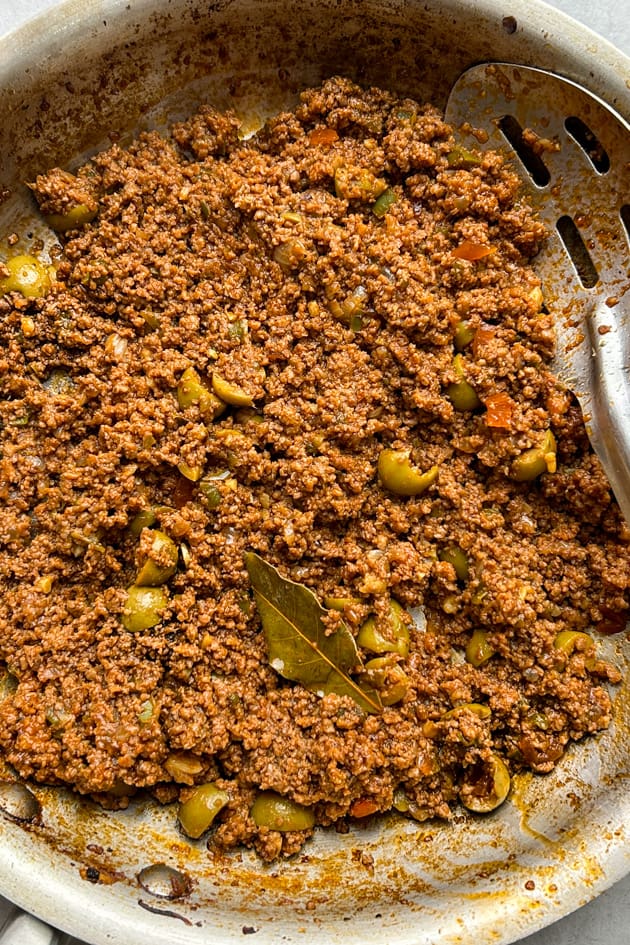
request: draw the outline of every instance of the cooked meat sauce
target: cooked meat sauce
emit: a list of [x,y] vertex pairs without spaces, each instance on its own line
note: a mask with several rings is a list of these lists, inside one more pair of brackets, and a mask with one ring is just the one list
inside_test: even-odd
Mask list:
[[96,154],[73,175],[56,167],[30,184],[40,210],[62,243],[52,268],[34,256],[15,256],[0,267],[0,450],[2,510],[0,565],[0,743],[7,770],[34,782],[68,785],[110,807],[123,807],[137,790],[148,789],[162,802],[177,801],[181,830],[223,849],[245,844],[267,860],[296,853],[319,824],[345,831],[353,820],[393,809],[418,820],[450,817],[459,801],[476,813],[492,810],[506,798],[513,771],[550,772],[572,742],[607,728],[618,671],[598,655],[599,634],[624,629],[630,601],[629,533],[588,440],[576,401],[550,373],[555,331],[530,260],[544,245],[544,230],[520,195],[518,178],[498,153],[464,150],[434,108],[334,77],[244,141],[235,115],[204,107],[191,120]]

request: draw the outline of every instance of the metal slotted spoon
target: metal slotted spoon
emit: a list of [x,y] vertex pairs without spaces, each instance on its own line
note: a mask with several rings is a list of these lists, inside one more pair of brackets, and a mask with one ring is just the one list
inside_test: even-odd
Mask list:
[[546,71],[508,63],[483,63],[464,72],[451,89],[445,119],[456,129],[476,135],[476,147],[506,149],[524,180],[530,201],[548,228],[548,241],[534,262],[542,283],[546,306],[556,319],[557,349],[553,368],[558,377],[578,397],[592,446],[599,457],[627,523],[630,518],[630,125],[605,103],[575,83]]

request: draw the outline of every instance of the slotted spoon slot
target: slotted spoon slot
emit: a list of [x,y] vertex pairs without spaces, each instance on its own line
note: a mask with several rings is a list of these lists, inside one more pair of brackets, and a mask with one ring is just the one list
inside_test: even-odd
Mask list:
[[523,134],[524,130],[516,118],[510,114],[506,114],[499,119],[497,124],[507,141],[512,147],[520,159],[534,183],[541,188],[547,186],[551,178],[549,170],[540,156],[524,138]]
[[556,230],[573,265],[576,273],[583,287],[587,289],[593,288],[599,280],[598,271],[589,251],[573,218],[568,215],[562,215],[556,223]]
[[610,160],[607,152],[592,129],[578,116],[568,116],[565,121],[565,128],[568,133],[582,149],[597,172],[601,174],[607,173],[610,169]]

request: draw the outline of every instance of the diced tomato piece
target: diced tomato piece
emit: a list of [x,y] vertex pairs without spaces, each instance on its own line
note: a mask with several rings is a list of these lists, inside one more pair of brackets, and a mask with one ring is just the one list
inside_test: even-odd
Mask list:
[[362,818],[375,813],[379,809],[377,804],[371,799],[366,798],[364,799],[360,799],[351,804],[350,811],[351,816],[358,818]]
[[312,130],[309,134],[309,142],[311,146],[321,146],[328,147],[335,143],[338,140],[339,136],[335,129],[327,127],[320,127]]
[[465,240],[462,244],[452,250],[451,255],[456,258],[471,261],[477,261],[495,252],[497,247],[475,243],[469,240]]
[[488,427],[506,430],[510,428],[513,414],[515,406],[514,402],[508,394],[502,391],[499,391],[488,396],[484,402],[486,409],[485,422]]

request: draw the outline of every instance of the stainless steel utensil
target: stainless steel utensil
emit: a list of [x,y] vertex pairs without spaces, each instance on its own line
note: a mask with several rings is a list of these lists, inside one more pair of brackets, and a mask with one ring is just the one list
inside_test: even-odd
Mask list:
[[580,402],[591,443],[602,464],[626,521],[630,523],[630,252],[630,125],[609,106],[574,82],[544,70],[506,63],[484,63],[468,69],[456,82],[447,101],[446,121],[476,138],[476,146],[508,149],[514,164],[520,170],[531,202],[549,229],[548,243],[535,261],[543,286],[545,304],[556,317],[558,339],[554,371]]

